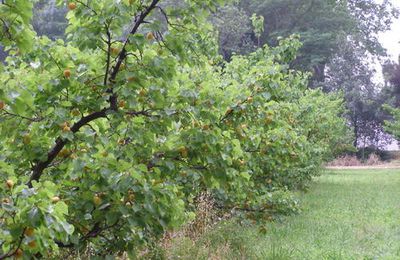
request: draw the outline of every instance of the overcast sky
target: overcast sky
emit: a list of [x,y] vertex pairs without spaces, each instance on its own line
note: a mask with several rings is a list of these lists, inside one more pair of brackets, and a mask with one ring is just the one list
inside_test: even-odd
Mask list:
[[[393,22],[392,26],[392,30],[382,34],[381,33],[380,40],[384,46],[388,51],[388,53],[392,56],[391,58],[396,61],[398,61],[398,57],[400,53],[400,19],[398,19]],[[399,9],[400,7],[400,0],[392,0],[393,4],[395,4]]]

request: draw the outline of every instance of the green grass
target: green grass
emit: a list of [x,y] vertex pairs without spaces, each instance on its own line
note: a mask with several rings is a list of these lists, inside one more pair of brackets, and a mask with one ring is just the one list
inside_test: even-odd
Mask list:
[[231,222],[223,223],[199,238],[195,243],[186,238],[176,239],[168,250],[168,258],[175,259],[299,259],[400,259],[400,169],[391,169],[372,170],[337,170],[328,172],[317,179],[308,193],[302,195],[302,214],[288,217],[276,222],[267,224],[268,230],[266,235],[259,233],[257,227],[244,227]]

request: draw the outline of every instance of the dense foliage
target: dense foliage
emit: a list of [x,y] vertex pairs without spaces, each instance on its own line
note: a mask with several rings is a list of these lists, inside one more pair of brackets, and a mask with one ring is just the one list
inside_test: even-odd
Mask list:
[[386,63],[383,69],[386,84],[383,90],[385,94],[385,103],[384,108],[391,116],[390,118],[386,118],[385,125],[385,129],[393,135],[398,141],[400,137],[400,75],[400,58],[398,63],[390,62]]
[[393,108],[389,106],[386,106],[386,109],[390,112],[393,117],[392,120],[387,120],[386,123],[386,130],[395,136],[395,137],[398,141],[400,138],[400,109]]
[[[275,46],[279,36],[286,37],[292,34],[298,34],[303,44],[296,59],[290,63],[293,68],[312,72],[312,77],[309,83],[310,87],[322,87],[324,91],[331,92],[342,91],[345,98],[347,111],[346,116],[350,125],[354,131],[354,146],[361,148],[368,145],[383,148],[390,139],[383,129],[383,123],[385,116],[381,108],[385,98],[384,93],[380,93],[381,87],[377,82],[375,77],[377,73],[371,65],[373,58],[375,63],[385,58],[385,51],[378,38],[379,33],[389,30],[394,18],[398,16],[398,11],[394,6],[395,1],[349,0],[301,0],[297,1],[289,0],[241,0],[221,10],[217,15],[224,25],[218,27],[220,34],[220,51],[227,60],[233,52],[240,53],[247,53],[260,43]],[[258,38],[245,21],[250,19],[254,13],[263,16],[265,29]],[[231,28],[238,28],[234,34]]]
[[29,27],[29,20],[32,4],[27,0],[5,0],[0,6],[0,13],[4,14],[3,31],[18,31],[18,34],[3,35],[1,42],[9,48],[8,64],[0,68],[0,79],[3,85],[0,91],[0,178],[3,183],[0,187],[0,259],[12,256],[47,257],[56,255],[62,247],[81,249],[89,245],[95,255],[108,255],[126,251],[134,255],[140,247],[170,229],[194,218],[193,201],[202,190],[209,190],[225,209],[235,208],[251,219],[270,218],[272,214],[298,210],[290,190],[304,187],[331,153],[339,150],[346,134],[345,120],[337,116],[344,111],[341,97],[307,89],[309,76],[288,68],[301,44],[295,36],[282,40],[276,48],[264,47],[247,56],[233,56],[231,62],[223,62],[218,58],[213,29],[206,23],[207,10],[215,8],[218,1],[187,0],[182,6],[172,5],[159,0],[141,1],[122,0],[118,2],[109,0],[69,2],[67,41],[36,37]]

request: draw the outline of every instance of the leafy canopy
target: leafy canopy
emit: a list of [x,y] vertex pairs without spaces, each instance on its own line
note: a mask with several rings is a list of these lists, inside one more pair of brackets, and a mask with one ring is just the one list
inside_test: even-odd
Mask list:
[[10,54],[0,73],[0,80],[5,83],[0,91],[0,180],[1,218],[0,225],[0,260],[11,256],[38,257],[57,257],[61,249],[82,250],[89,245],[94,255],[104,256],[127,251],[132,256],[166,231],[179,226],[195,217],[193,210],[196,196],[205,190],[210,191],[224,208],[236,209],[247,218],[258,220],[298,210],[298,204],[290,191],[307,185],[312,176],[316,175],[323,160],[340,147],[341,140],[346,134],[344,120],[337,115],[343,111],[341,98],[335,95],[327,95],[318,90],[307,90],[309,76],[289,69],[288,63],[294,59],[300,44],[296,37],[284,38],[275,49],[266,46],[247,56],[233,56],[232,61],[219,66],[213,28],[206,22],[208,10],[214,10],[219,1],[187,0],[181,5],[172,5],[165,1],[102,0],[69,2],[67,41],[36,37],[30,29],[29,20],[32,5],[30,1],[5,1],[0,7],[7,14],[5,26],[20,33],[2,37],[2,43],[8,46]]

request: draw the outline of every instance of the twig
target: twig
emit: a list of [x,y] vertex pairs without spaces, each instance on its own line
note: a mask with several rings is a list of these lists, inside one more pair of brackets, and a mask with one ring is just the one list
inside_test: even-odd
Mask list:
[[3,113],[3,114],[15,117],[17,117],[33,122],[39,122],[44,119],[39,117],[35,118],[31,118],[23,116],[9,112],[4,110]]

